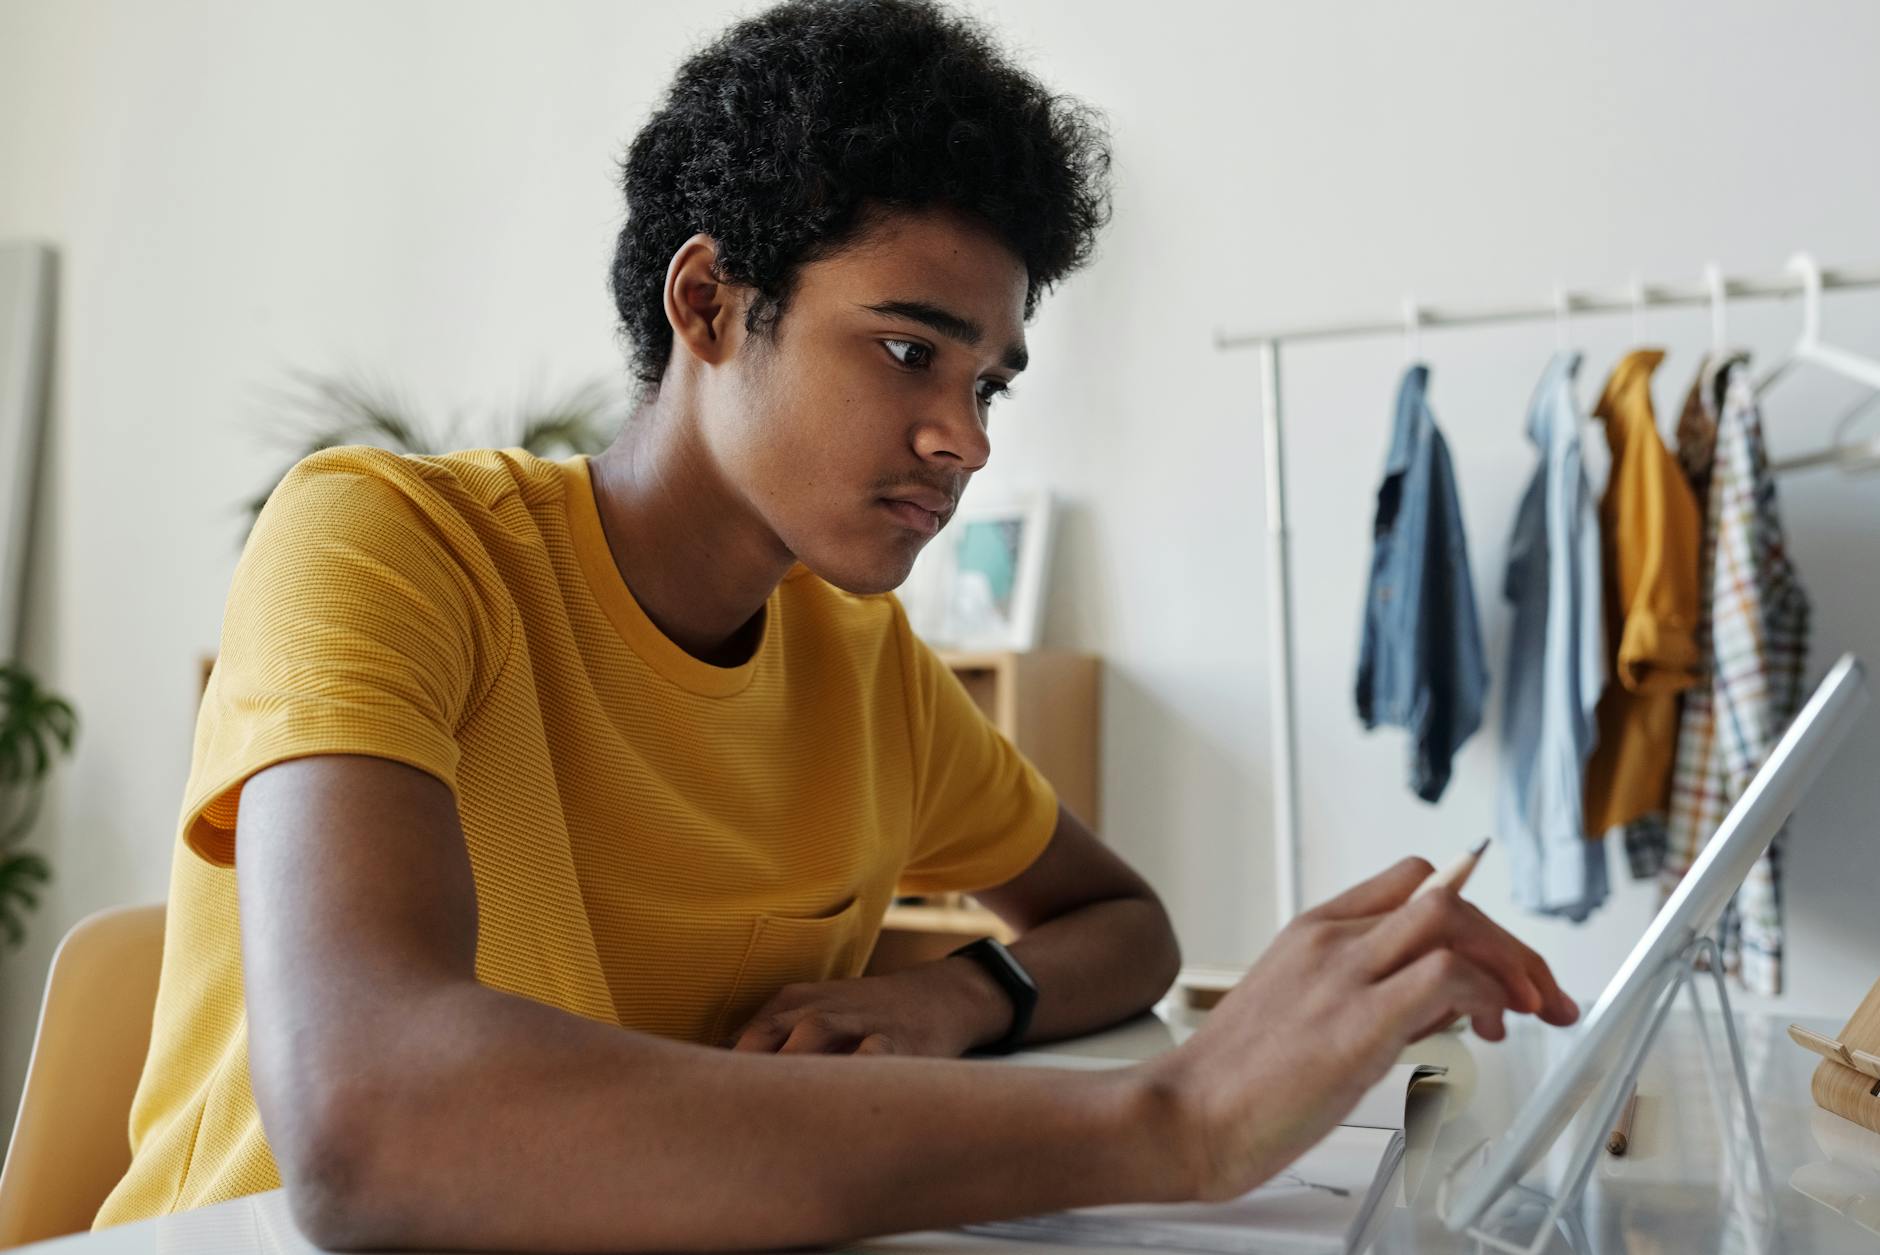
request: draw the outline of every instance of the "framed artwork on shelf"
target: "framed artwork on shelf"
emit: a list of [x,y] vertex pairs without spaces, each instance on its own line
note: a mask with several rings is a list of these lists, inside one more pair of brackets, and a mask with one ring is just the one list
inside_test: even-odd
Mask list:
[[945,530],[922,553],[901,593],[914,630],[929,643],[939,648],[1029,651],[1037,646],[1052,543],[1054,505],[1049,493],[1040,491],[986,503],[962,504]]

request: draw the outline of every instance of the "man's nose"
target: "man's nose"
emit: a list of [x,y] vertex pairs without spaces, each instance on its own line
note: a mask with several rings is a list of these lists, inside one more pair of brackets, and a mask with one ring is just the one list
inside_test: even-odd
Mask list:
[[968,474],[985,466],[990,454],[989,438],[975,399],[965,407],[949,406],[924,420],[917,430],[915,439],[916,451],[923,460],[948,462]]

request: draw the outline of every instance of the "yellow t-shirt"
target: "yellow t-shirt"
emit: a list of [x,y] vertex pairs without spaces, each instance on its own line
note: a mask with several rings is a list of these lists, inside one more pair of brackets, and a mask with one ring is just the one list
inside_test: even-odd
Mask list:
[[446,782],[455,794],[474,875],[479,923],[475,974],[482,983],[628,1029],[709,1045],[736,1028],[785,983],[859,976],[894,894],[987,888],[1013,878],[1040,854],[1056,824],[1054,791],[982,715],[950,671],[912,633],[896,597],[845,594],[798,565],[766,601],[761,644],[744,665],[720,668],[686,655],[646,618],[612,562],[583,456],[550,461],[513,448],[416,457],[355,445],[305,458],[274,491],[243,551],[227,602],[219,655],[200,709],[176,844],[160,986],[149,1054],[130,1114],[131,1167],[96,1217],[98,1227],[208,1204],[280,1184],[250,1090],[233,856],[241,783],[272,763],[318,753],[371,754],[411,764]]

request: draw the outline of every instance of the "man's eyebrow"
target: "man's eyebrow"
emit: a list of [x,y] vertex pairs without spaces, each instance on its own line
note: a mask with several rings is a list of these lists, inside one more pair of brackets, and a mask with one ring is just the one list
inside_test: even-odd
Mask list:
[[[860,306],[871,312],[917,322],[969,348],[977,348],[986,335],[981,325],[972,319],[928,302],[916,300],[894,300]],[[1016,372],[1023,371],[1028,364],[1028,352],[1024,343],[1016,343],[1007,347],[1001,359],[1001,365]]]

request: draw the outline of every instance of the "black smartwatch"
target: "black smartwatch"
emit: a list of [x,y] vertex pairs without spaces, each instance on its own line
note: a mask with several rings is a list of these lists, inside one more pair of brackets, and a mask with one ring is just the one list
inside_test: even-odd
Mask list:
[[960,956],[972,959],[991,975],[1008,996],[1013,1006],[1013,1018],[1008,1032],[996,1042],[974,1048],[979,1053],[1008,1054],[1020,1045],[1029,1028],[1038,997],[1037,986],[1028,973],[1003,944],[993,937],[984,937],[969,943],[949,953],[948,957]]

